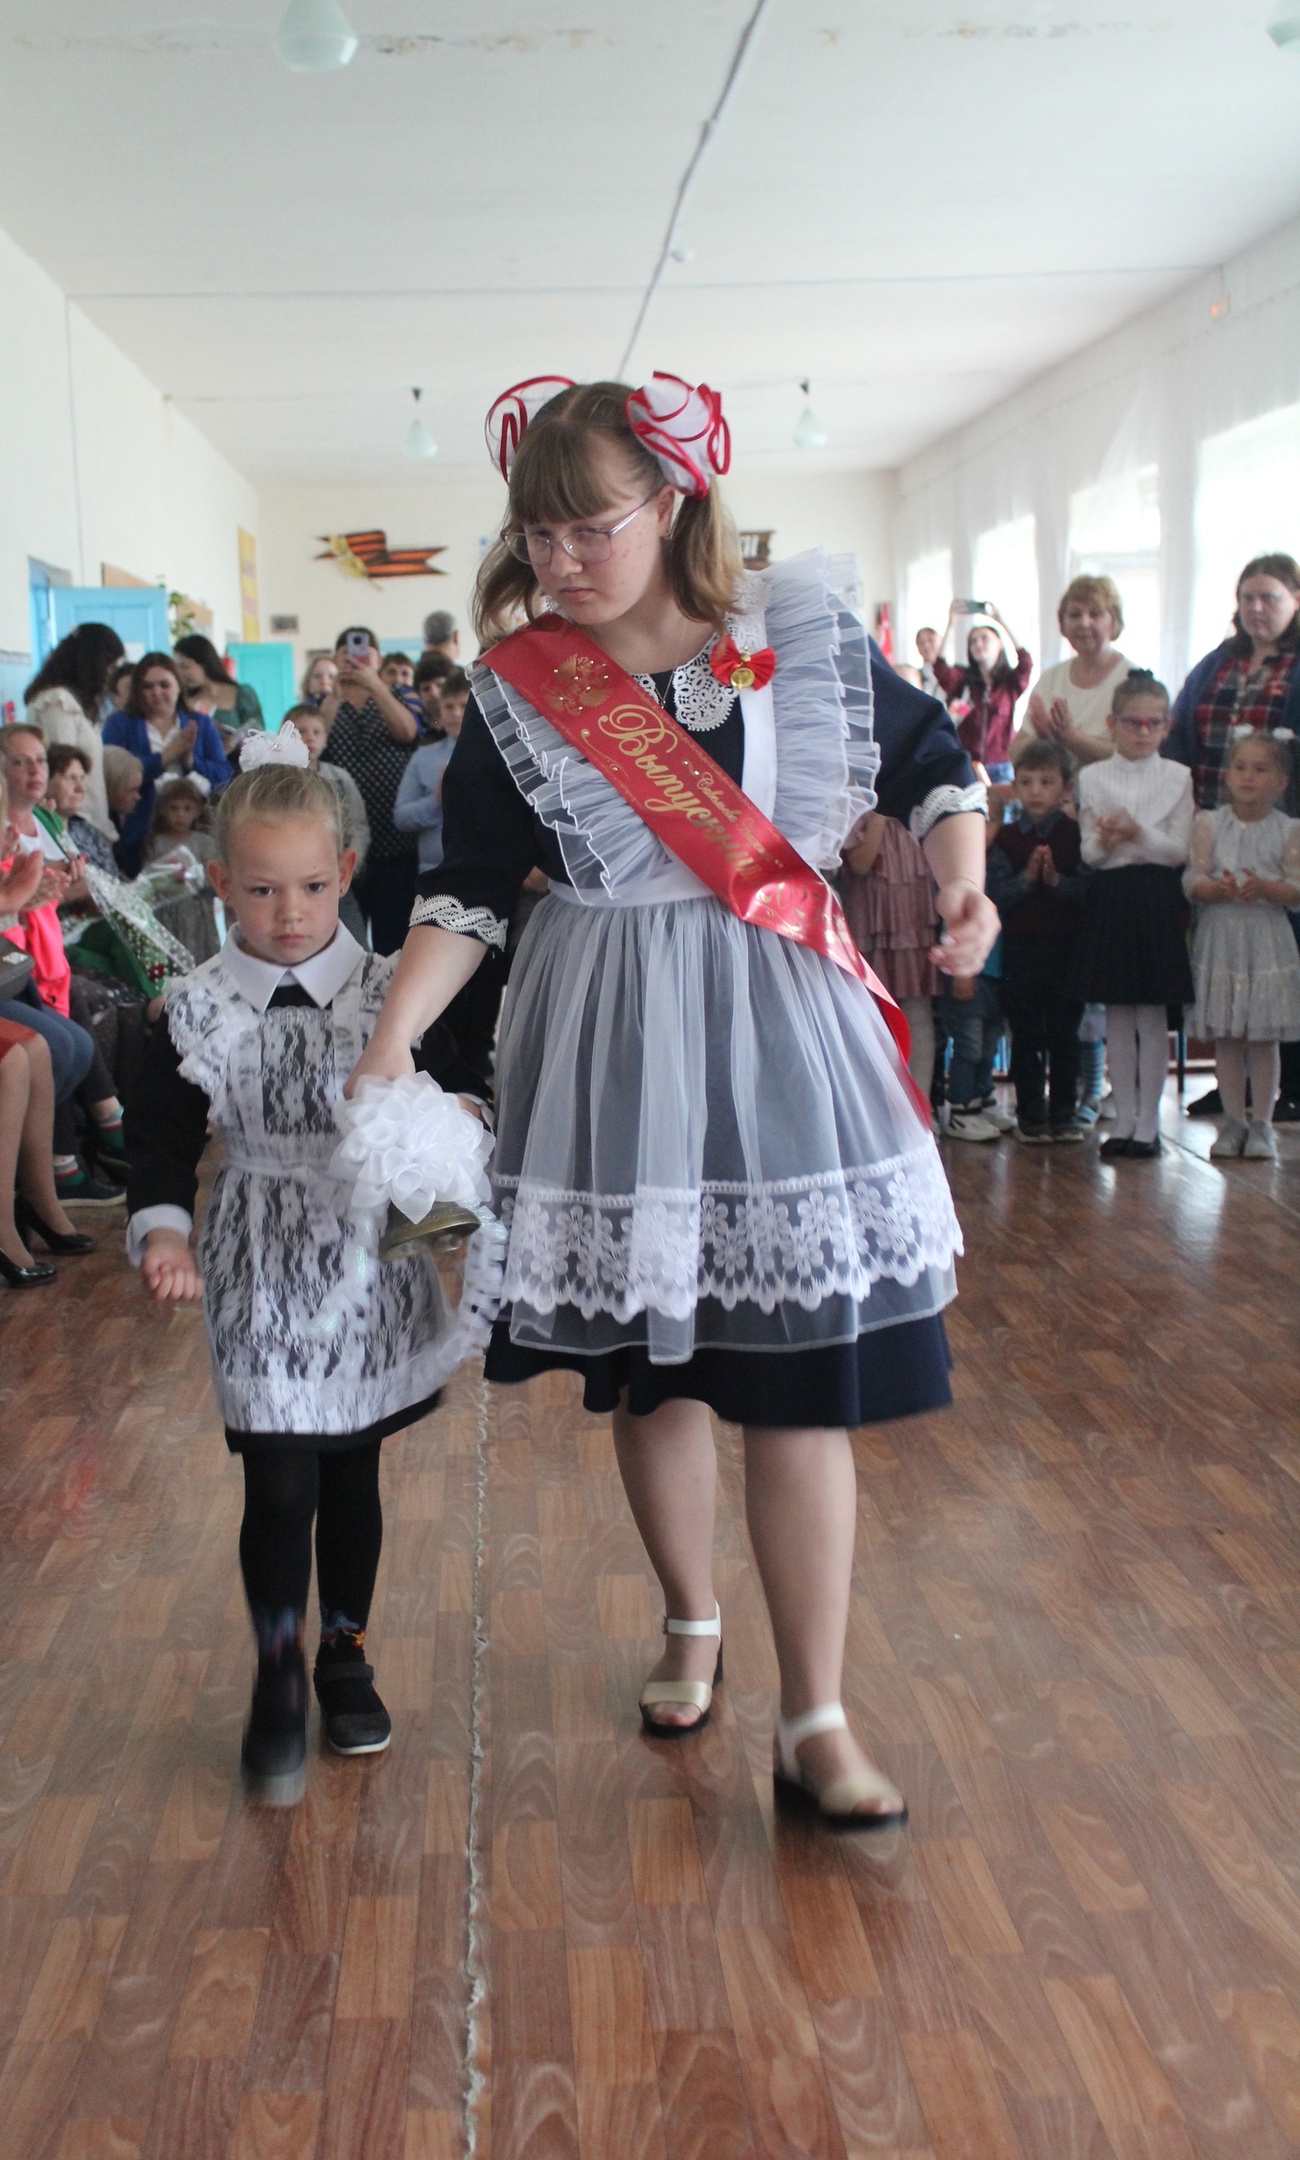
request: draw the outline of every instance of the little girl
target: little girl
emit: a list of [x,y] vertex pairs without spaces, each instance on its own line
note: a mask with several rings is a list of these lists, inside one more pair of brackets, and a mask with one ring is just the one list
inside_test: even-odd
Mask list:
[[903,1010],[912,1036],[908,1067],[923,1097],[930,1094],[935,1058],[933,1001],[944,985],[931,957],[939,935],[934,880],[919,845],[900,822],[873,811],[861,831],[853,834],[843,853],[842,894],[845,914],[857,945]]
[[[1280,1080],[1280,1042],[1300,1040],[1300,955],[1285,911],[1300,906],[1300,821],[1286,817],[1277,806],[1290,780],[1287,742],[1271,734],[1244,727],[1231,744],[1225,775],[1227,803],[1196,815],[1184,888],[1199,910],[1192,950],[1197,1004],[1195,1034],[1215,1041],[1217,1077],[1227,1117],[1210,1151],[1212,1158],[1274,1159],[1277,1152],[1271,1118]],[[1245,1098],[1248,1068],[1254,1113],[1247,1124]]]
[[[311,767],[295,729],[259,740],[255,769],[242,771],[220,801],[212,882],[237,924],[220,953],[171,990],[128,1116],[133,1145],[128,1248],[156,1300],[203,1298],[227,1445],[243,1459],[246,1496],[239,1554],[259,1660],[241,1764],[251,1795],[270,1805],[294,1805],[305,1786],[307,1694],[303,1643],[315,1517],[321,1636],[313,1674],[328,1744],[347,1755],[386,1749],[392,1728],[365,1655],[365,1633],[381,1547],[380,1442],[433,1410],[445,1371],[445,1317],[434,1268],[424,1257],[383,1264],[363,1314],[352,1307],[328,1329],[313,1325],[342,1281],[351,1241],[329,1164],[340,1137],[333,1113],[348,1072],[371,1033],[395,964],[363,952],[338,918],[355,859],[342,845],[336,793]],[[210,1120],[226,1143],[195,1263],[189,1243],[201,1153]]]
[[1158,756],[1171,724],[1168,691],[1147,671],[1131,670],[1115,691],[1107,724],[1117,754],[1083,768],[1076,779],[1084,860],[1102,874],[1090,880],[1077,951],[1077,996],[1104,1003],[1116,1126],[1099,1151],[1104,1158],[1159,1155],[1158,1116],[1168,1062],[1168,1007],[1189,1004],[1194,996],[1183,925],[1183,899],[1179,872],[1187,859],[1194,805],[1189,769]]

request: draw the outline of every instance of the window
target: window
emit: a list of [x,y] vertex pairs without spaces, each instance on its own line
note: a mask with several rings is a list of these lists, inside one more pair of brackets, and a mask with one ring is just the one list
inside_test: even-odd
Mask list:
[[1200,446],[1195,517],[1195,567],[1193,605],[1193,660],[1218,644],[1230,632],[1237,578],[1248,559],[1275,550],[1300,555],[1300,403],[1276,410],[1205,440]]
[[[1097,482],[1070,497],[1070,578],[1083,574],[1109,575],[1120,590],[1126,622],[1118,643],[1133,664],[1159,673],[1161,662],[1161,606],[1159,556],[1161,539],[1158,467],[1153,463]],[[1061,640],[1059,658],[1069,650]]]
[[988,530],[976,537],[973,556],[973,597],[995,606],[1018,642],[1033,652],[1037,644],[1039,624],[1039,589],[1036,550],[1035,519],[1031,513]]
[[915,635],[922,627],[933,627],[942,635],[947,620],[952,594],[952,552],[946,548],[918,558],[907,565],[904,580],[904,618],[900,628],[899,659],[916,665]]

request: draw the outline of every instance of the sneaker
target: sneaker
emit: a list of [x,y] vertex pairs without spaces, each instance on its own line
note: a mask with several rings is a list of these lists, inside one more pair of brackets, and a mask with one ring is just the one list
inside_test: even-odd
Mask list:
[[76,1172],[70,1175],[56,1173],[56,1190],[59,1201],[64,1206],[87,1206],[105,1208],[124,1204],[125,1192],[123,1187],[101,1183],[78,1164]]
[[974,1142],[996,1142],[1000,1136],[999,1129],[984,1118],[977,1107],[962,1108],[954,1105],[950,1109],[947,1132],[950,1139]]
[[991,1095],[979,1105],[979,1115],[985,1121],[991,1124],[1002,1134],[1010,1133],[1016,1131],[1017,1119],[1002,1110],[995,1096]]
[[344,1756],[378,1753],[388,1749],[392,1735],[391,1717],[373,1686],[374,1670],[364,1659],[349,1659],[317,1664],[312,1679],[321,1709],[326,1740],[333,1751]]
[[1234,1159],[1241,1156],[1248,1137],[1248,1127],[1244,1122],[1227,1117],[1209,1151],[1210,1158],[1215,1160]]
[[1047,1124],[1033,1125],[1018,1123],[1015,1128],[1015,1139],[1022,1144],[1036,1146],[1050,1145],[1051,1135]]
[[272,1676],[259,1671],[241,1747],[241,1773],[248,1797],[255,1804],[276,1808],[296,1806],[303,1798],[306,1782],[306,1703],[305,1670],[300,1663]]
[[1083,1098],[1076,1109],[1076,1121],[1086,1128],[1092,1127],[1098,1120],[1100,1113],[1100,1098]]
[[1098,1106],[1098,1119],[1105,1121],[1113,1121],[1117,1115],[1113,1093],[1109,1092],[1102,1097]]
[[1084,1137],[1084,1127],[1073,1120],[1064,1124],[1053,1124],[1050,1129],[1050,1138],[1054,1144],[1082,1144]]
[[87,1152],[94,1168],[102,1172],[108,1180],[125,1184],[131,1175],[131,1166],[125,1152],[123,1128],[120,1122],[116,1126],[107,1128],[93,1127],[87,1143]]
[[1244,1158],[1250,1160],[1276,1160],[1278,1153],[1276,1141],[1271,1125],[1263,1120],[1251,1119],[1248,1134],[1241,1152]]

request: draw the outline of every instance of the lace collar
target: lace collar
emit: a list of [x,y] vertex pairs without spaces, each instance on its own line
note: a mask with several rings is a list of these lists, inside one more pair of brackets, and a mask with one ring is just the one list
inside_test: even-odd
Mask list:
[[[703,733],[718,728],[726,721],[736,697],[736,692],[727,684],[721,682],[711,673],[710,658],[716,640],[711,638],[695,656],[672,671],[671,678],[676,720],[691,733]],[[637,674],[634,678],[651,696],[660,697],[652,674]]]

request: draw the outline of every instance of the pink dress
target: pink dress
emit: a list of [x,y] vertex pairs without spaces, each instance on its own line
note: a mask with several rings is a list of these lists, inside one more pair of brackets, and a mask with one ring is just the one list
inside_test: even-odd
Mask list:
[[885,817],[883,841],[871,871],[861,877],[844,864],[841,886],[844,908],[856,944],[898,1002],[932,997],[940,993],[939,975],[927,956],[939,933],[933,879],[919,845],[896,819]]

